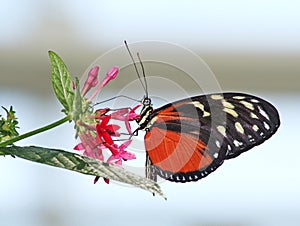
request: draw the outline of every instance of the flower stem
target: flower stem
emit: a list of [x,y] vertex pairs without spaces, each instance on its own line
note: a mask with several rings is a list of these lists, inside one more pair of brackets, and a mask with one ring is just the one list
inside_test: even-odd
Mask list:
[[0,147],[4,147],[8,145],[10,145],[18,141],[26,138],[40,133],[51,129],[60,125],[70,120],[71,120],[71,118],[70,116],[66,116],[66,117],[48,125],[37,129],[26,133],[13,138],[9,140],[5,141],[1,143],[0,142]]

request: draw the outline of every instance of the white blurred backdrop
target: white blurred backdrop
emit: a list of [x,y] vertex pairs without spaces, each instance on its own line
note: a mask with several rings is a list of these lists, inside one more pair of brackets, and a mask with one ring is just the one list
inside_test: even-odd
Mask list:
[[[63,117],[60,105],[54,97],[50,81],[51,69],[47,53],[49,49],[56,51],[65,61],[73,76],[81,76],[94,61],[106,51],[123,44],[124,38],[130,43],[147,40],[155,40],[175,43],[190,49],[204,59],[214,73],[223,91],[251,92],[268,100],[279,109],[282,124],[279,130],[270,140],[235,159],[226,162],[215,172],[206,178],[195,183],[181,184],[166,182],[161,183],[162,188],[168,198],[167,202],[142,190],[114,183],[107,185],[101,181],[94,185],[93,178],[64,170],[32,163],[21,159],[14,159],[8,156],[0,158],[0,226],[21,226],[146,225],[202,226],[207,225],[272,225],[300,225],[300,193],[298,132],[300,124],[299,114],[300,80],[300,18],[298,1],[252,1],[183,1],[76,1],[1,0],[0,12],[0,105],[8,107],[13,104],[20,122],[20,133],[34,129]],[[18,143],[18,145],[37,145],[71,150],[76,143],[71,125],[66,124],[46,133]],[[105,95],[110,96],[124,87],[116,81],[113,86],[105,89]],[[171,89],[154,95],[176,95]],[[138,49],[142,56],[147,54],[145,49]],[[143,165],[143,153],[139,152],[140,161]],[[135,98],[141,98],[144,94],[137,92]],[[180,60],[182,56],[174,54],[173,58]],[[158,55],[165,56],[169,53],[161,51]],[[190,93],[200,92],[191,88]]]

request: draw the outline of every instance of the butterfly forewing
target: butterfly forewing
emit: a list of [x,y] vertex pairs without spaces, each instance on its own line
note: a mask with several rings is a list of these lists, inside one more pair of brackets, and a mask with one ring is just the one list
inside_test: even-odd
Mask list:
[[[225,93],[223,102],[227,113],[226,128],[224,136],[224,142],[227,146],[226,159],[233,158],[255,146],[260,144],[272,136],[277,130],[280,124],[278,112],[275,107],[268,102],[260,98],[250,95],[230,93]],[[224,129],[221,127],[217,127],[217,130]],[[229,107],[227,103],[231,104]]]
[[[196,181],[206,176],[220,166],[225,159],[233,158],[266,140],[275,133],[280,124],[277,110],[271,104],[266,101],[251,95],[236,93],[221,93],[193,97],[177,101],[166,105],[152,111],[147,114],[147,119],[143,120],[143,126],[139,129],[146,129],[145,142],[150,170],[151,174],[157,174],[166,179],[178,182]],[[154,175],[148,176],[154,178]]]

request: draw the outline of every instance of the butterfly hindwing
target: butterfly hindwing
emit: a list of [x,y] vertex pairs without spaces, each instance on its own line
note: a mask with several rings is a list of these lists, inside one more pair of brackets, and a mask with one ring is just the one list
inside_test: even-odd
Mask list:
[[146,124],[145,146],[147,151],[148,165],[147,171],[152,173],[147,175],[153,178],[155,173],[169,181],[181,182],[196,181],[206,176],[220,166],[225,159],[233,158],[266,140],[275,133],[280,123],[277,110],[268,102],[252,95],[236,93],[221,93],[197,96],[173,102],[154,110],[147,117]]

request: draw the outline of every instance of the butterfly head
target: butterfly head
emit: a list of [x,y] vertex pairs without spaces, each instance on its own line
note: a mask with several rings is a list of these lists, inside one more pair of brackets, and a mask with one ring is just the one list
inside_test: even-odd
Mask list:
[[151,99],[150,98],[146,96],[146,97],[143,98],[142,103],[144,107],[147,106],[151,106],[152,104],[151,103]]

